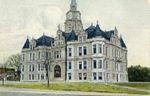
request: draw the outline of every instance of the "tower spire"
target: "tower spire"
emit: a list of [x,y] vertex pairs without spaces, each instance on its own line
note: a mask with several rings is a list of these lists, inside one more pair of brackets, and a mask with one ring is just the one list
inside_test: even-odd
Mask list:
[[76,0],[71,0],[71,5],[77,5]]

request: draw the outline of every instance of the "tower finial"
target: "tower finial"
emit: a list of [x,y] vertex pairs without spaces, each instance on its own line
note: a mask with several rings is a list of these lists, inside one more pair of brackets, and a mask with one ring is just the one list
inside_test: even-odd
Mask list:
[[58,28],[60,31],[60,25],[59,23]]
[[97,19],[97,24],[99,24],[98,20]]
[[77,5],[76,0],[71,0],[71,5]]

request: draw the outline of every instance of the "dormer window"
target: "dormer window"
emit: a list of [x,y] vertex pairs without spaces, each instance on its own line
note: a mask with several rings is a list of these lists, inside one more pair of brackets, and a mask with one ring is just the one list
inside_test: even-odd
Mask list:
[[80,35],[79,40],[80,44],[82,41],[82,37]]
[[83,36],[83,42],[86,42],[86,36]]

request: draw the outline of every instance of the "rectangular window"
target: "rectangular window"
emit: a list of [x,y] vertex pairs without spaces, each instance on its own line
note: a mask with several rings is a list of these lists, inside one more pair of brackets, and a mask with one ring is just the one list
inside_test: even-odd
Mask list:
[[80,35],[79,40],[80,44],[82,41],[82,37]]
[[71,57],[72,56],[71,52],[72,54],[72,48],[69,48],[69,55],[67,56]]
[[115,69],[117,72],[117,63],[115,63]]
[[82,56],[82,47],[79,47],[79,56]]
[[57,51],[56,54],[56,58],[59,58],[59,51]]
[[84,69],[87,69],[87,61],[84,61]]
[[38,64],[38,71],[40,71],[40,64]]
[[41,80],[44,80],[44,74],[41,74]]
[[45,66],[43,65],[41,65],[41,71],[44,71]]
[[40,80],[40,74],[38,74],[38,80]]
[[70,61],[69,64],[69,70],[72,69],[72,65]]
[[82,62],[79,62],[79,69],[82,69]]
[[100,68],[101,70],[102,66],[102,60],[98,60],[98,68]]
[[24,72],[24,65],[22,65],[22,72]]
[[96,60],[93,60],[93,68],[96,69],[97,67],[97,65]]
[[32,59],[32,53],[30,53],[30,62]]
[[71,73],[68,73],[68,80],[71,80]]
[[85,45],[83,48],[84,55],[87,55],[87,47]]
[[97,73],[95,72],[93,72],[93,80],[97,80]]
[[106,56],[108,56],[108,47],[106,47]]
[[96,54],[96,45],[97,44],[93,45],[93,54]]
[[22,61],[25,61],[25,54],[22,54]]
[[24,80],[24,74],[22,74],[22,80]]
[[87,73],[84,73],[83,76],[84,80],[87,80]]
[[79,80],[82,80],[82,73],[79,73]]
[[34,62],[35,58],[35,54],[33,52],[33,58],[32,58]]
[[102,72],[99,72],[98,75],[98,79],[101,80],[102,80]]
[[38,59],[40,59],[40,52],[38,52]]
[[32,71],[34,71],[34,63],[32,66]]
[[34,80],[34,74],[32,74],[32,80]]
[[98,44],[98,47],[99,53],[102,53],[102,44]]
[[29,80],[31,80],[31,74],[29,74]]
[[83,36],[83,42],[86,42],[86,36]]
[[29,72],[31,72],[32,68],[31,67],[33,66],[29,65]]
[[48,52],[46,52],[46,59],[48,59]]
[[108,62],[106,60],[106,69],[108,69]]
[[42,52],[42,57],[45,57],[45,52]]

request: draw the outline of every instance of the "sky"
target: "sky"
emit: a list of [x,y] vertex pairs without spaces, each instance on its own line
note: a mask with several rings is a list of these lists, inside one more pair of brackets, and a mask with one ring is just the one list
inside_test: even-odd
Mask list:
[[[134,65],[138,65],[150,67],[150,0],[77,0],[78,9],[81,13],[82,17],[82,21],[85,29],[91,25],[92,22],[95,25],[97,25],[97,19],[102,30],[107,30],[105,31],[113,30],[116,26],[118,30],[118,35],[122,35],[128,49],[128,66]],[[12,54],[21,53],[21,50],[26,40],[27,36],[37,39],[44,34],[50,36],[55,37],[58,29],[58,25],[60,24],[61,29],[64,30],[64,23],[66,19],[66,13],[70,8],[70,4],[71,0],[0,0],[0,62],[2,63],[6,61],[7,57]]]

